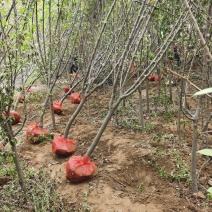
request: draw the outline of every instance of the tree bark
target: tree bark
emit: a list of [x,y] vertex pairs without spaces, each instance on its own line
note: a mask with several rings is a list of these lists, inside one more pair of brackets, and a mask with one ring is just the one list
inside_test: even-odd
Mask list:
[[69,120],[66,126],[64,133],[64,138],[67,138],[69,133],[70,128],[75,119],[81,110],[87,98],[87,96],[83,96],[83,97],[80,103],[70,119]]
[[12,145],[12,150],[14,154],[14,160],[16,168],[17,174],[18,172],[19,183],[21,187],[25,194],[27,194],[27,189],[26,187],[24,178],[20,163],[19,157],[17,153],[16,146],[16,144],[12,141],[10,141],[11,147]]
[[111,119],[114,112],[120,103],[121,102],[121,98],[119,98],[115,103],[112,108],[111,106],[107,114],[107,115],[104,120],[100,128],[99,129],[99,130],[91,145],[88,150],[87,149],[86,155],[91,156],[91,155],[98,143],[108,124]]

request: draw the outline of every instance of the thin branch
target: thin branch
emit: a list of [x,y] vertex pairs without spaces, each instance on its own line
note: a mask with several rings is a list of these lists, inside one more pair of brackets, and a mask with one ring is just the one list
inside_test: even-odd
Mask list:
[[[194,87],[198,90],[201,91],[199,90],[203,90],[201,89],[189,80],[188,78],[181,75],[171,70],[167,67],[166,69],[168,73],[169,72],[185,80]],[[209,97],[212,98],[212,96],[208,94],[205,94]]]
[[212,117],[212,113],[210,113],[210,114],[202,129],[201,132],[205,132],[210,121],[211,121]]
[[[152,7],[156,10],[160,10],[168,14],[169,15],[173,16],[173,17],[177,18],[178,17],[169,12],[156,6],[152,5],[148,3],[144,3],[146,5],[150,7]],[[132,1],[140,4],[144,4],[143,3],[143,2],[136,0],[134,0]]]
[[184,0],[184,2],[189,13],[194,24],[194,26],[196,30],[197,31],[201,41],[209,57],[209,61],[212,61],[212,54],[211,54],[206,42],[200,30],[197,22],[191,10],[187,0]]

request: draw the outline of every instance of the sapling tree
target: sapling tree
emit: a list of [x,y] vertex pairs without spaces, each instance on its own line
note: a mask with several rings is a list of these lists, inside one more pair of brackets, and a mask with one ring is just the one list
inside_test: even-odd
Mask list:
[[[130,2],[126,13],[121,13],[121,16],[114,21],[114,10],[116,13],[116,10],[125,11],[125,10],[121,8],[126,6],[117,2],[117,5],[115,0],[111,6],[104,22],[103,23],[102,28],[99,34],[91,57],[86,70],[85,75],[83,82],[82,89],[82,100],[67,124],[64,134],[64,137],[67,137],[70,129],[71,125],[81,110],[87,98],[97,89],[104,84],[109,78],[112,82],[116,74],[115,70],[120,66],[119,62],[116,62],[116,57],[122,55],[122,49],[125,48],[126,42],[127,42],[133,46],[131,46],[132,50],[135,44],[131,44],[135,41],[136,36],[138,36],[139,29],[137,25],[139,21],[143,20],[143,17],[141,17],[141,13],[143,10],[141,9],[139,14],[138,9],[134,10],[136,7],[135,3]],[[126,29],[129,30],[129,26],[126,25],[129,23],[129,20],[133,21],[130,26],[131,31],[133,28],[133,33],[127,38],[122,36]],[[105,43],[104,37],[109,34],[110,35],[108,43],[106,43],[106,47],[102,50],[101,45]],[[113,33],[106,31],[107,27],[112,28],[109,26],[112,26]],[[123,58],[120,60],[122,64],[127,65]],[[136,20],[132,19],[137,12],[137,16]],[[101,53],[99,56],[97,53],[99,50]],[[129,52],[125,54],[128,54],[132,51],[130,49]],[[107,71],[108,67],[110,67],[109,71]],[[144,5],[142,3],[142,8]]]
[[[193,23],[194,23],[194,26],[197,32],[201,42],[204,47],[206,53],[208,57],[208,60],[211,61],[212,61],[212,55],[207,42],[203,36],[203,34],[200,29],[197,21],[195,17],[187,0],[184,0],[185,5],[188,11]],[[209,0],[208,2],[209,6],[209,10],[211,10],[210,7],[211,9],[211,4]],[[209,15],[208,17],[210,17]]]
[[[197,130],[193,132],[196,133],[193,135],[192,152],[192,167],[191,171],[192,175],[192,190],[193,192],[197,192],[198,190],[197,184],[196,167],[196,160],[197,144],[197,140],[199,136],[199,133],[197,132],[198,126],[198,114],[195,114],[199,112],[198,110],[200,110],[200,101],[203,99],[200,99],[196,111],[197,111],[192,118],[193,118],[194,127],[194,130]],[[195,93],[194,96],[196,96],[200,95],[201,96],[205,94],[212,93],[212,88],[207,88]],[[208,125],[212,118],[212,113],[210,113],[208,118],[205,122],[204,126],[201,131],[201,133],[204,133],[206,130]],[[199,151],[197,151],[201,154],[208,156],[212,156],[212,149],[203,149]]]
[[29,44],[29,40],[30,34],[24,31],[28,23],[28,19],[32,10],[32,2],[30,1],[26,4],[17,3],[16,1],[12,1],[12,4],[8,12],[7,6],[1,5],[6,10],[1,10],[0,15],[0,49],[1,55],[0,62],[0,72],[1,84],[0,97],[1,101],[0,106],[0,123],[1,135],[4,139],[4,145],[10,143],[12,149],[14,161],[19,180],[20,185],[25,194],[27,193],[26,185],[24,179],[19,158],[16,147],[17,141],[16,136],[19,134],[23,127],[26,119],[26,104],[24,103],[23,113],[25,116],[23,123],[18,127],[12,127],[13,122],[13,118],[10,116],[13,109],[17,110],[17,104],[14,105],[15,91],[18,88],[22,88],[22,91],[24,91],[23,87],[24,87],[28,80],[29,75],[23,74],[26,72],[33,73],[33,62],[28,60],[27,56],[32,50]]
[[[46,84],[47,88],[47,92],[46,97],[41,110],[40,121],[40,127],[43,127],[43,120],[46,109],[49,102],[52,107],[52,92],[55,86],[57,81],[67,69],[73,55],[77,37],[79,32],[83,13],[83,10],[81,6],[81,1],[78,2],[73,15],[70,26],[66,26],[67,23],[63,23],[63,18],[62,13],[64,13],[64,5],[66,2],[62,0],[60,5],[51,1],[46,2],[42,0],[42,4],[36,1],[35,3],[35,12],[33,22],[35,26],[34,37],[35,46],[39,55],[37,60],[37,64],[42,74]],[[55,124],[53,110],[51,110],[52,119],[53,123],[53,128],[55,128]],[[39,11],[43,11],[40,13]],[[40,23],[40,19],[42,20]]]
[[73,122],[81,110],[88,97],[99,87],[105,83],[107,79],[111,76],[112,72],[113,71],[109,71],[109,72],[101,82],[96,85],[94,85],[95,81],[97,80],[99,75],[104,71],[106,64],[109,60],[113,52],[114,48],[112,46],[112,50],[109,48],[112,42],[112,38],[105,52],[109,52],[107,56],[104,52],[105,58],[104,64],[101,64],[97,71],[94,71],[94,67],[92,67],[92,62],[94,66],[95,64],[94,58],[95,60],[95,58],[98,46],[99,45],[105,29],[108,21],[117,1],[114,1],[110,8],[106,18],[103,24],[99,35],[96,42],[86,71],[85,74],[83,81],[82,88],[82,99],[79,105],[68,122],[65,129],[64,133],[64,137],[67,138],[71,126]]
[[[180,15],[173,28],[162,45],[156,52],[154,57],[146,67],[142,71],[140,76],[136,79],[134,83],[128,86],[124,93],[121,88],[127,83],[130,73],[130,69],[134,60],[134,56],[131,60],[130,66],[127,67],[123,66],[123,60],[126,59],[128,50],[130,47],[131,39],[129,39],[127,44],[123,53],[119,59],[120,63],[117,70],[115,75],[116,77],[114,82],[111,96],[109,104],[109,110],[91,145],[86,153],[87,156],[90,156],[98,143],[102,135],[105,130],[107,125],[112,117],[116,109],[123,99],[125,98],[137,90],[141,84],[145,81],[147,77],[153,70],[161,59],[171,42],[174,38],[180,29],[183,21],[187,18],[187,13]],[[145,34],[147,27],[151,22],[151,18],[154,13],[154,7],[153,8],[145,20],[139,21],[134,25],[134,29],[132,30],[130,38],[135,32],[135,30],[140,26],[141,22],[143,27],[141,32],[137,38],[138,39],[136,43],[135,49],[132,55],[136,55],[142,40]],[[144,14],[147,10],[147,7],[141,9]],[[156,0],[154,6],[156,6],[158,2]],[[118,96],[118,98],[114,98]]]
[[[191,109],[188,108],[186,102],[187,94],[184,90],[183,95],[184,93],[184,102],[182,102],[182,106],[180,106],[182,109],[187,118],[189,118],[193,123],[193,137],[192,142],[191,163],[191,175],[192,179],[191,184],[192,188],[192,192],[197,192],[198,190],[198,186],[196,157],[197,147],[199,135],[199,123],[201,119],[201,115],[203,114],[204,100],[203,96],[200,96],[200,97],[197,102],[196,107],[197,108]],[[210,24],[208,20],[206,20],[204,30],[206,36],[204,38],[203,36],[197,21],[189,5],[187,0],[183,0],[189,13],[191,20],[194,24],[195,29],[196,29],[201,42],[203,44],[203,48],[201,45],[198,50],[204,48],[204,53],[202,65],[202,78],[201,76],[197,77],[200,78],[201,89],[203,89],[208,85],[207,83],[207,79],[209,75],[208,66],[208,65],[211,60],[211,55],[210,50],[207,44],[209,41],[208,33],[209,33]],[[205,123],[203,128],[206,130],[208,125],[208,121],[210,118],[208,120],[208,116],[210,117],[210,113],[208,110],[206,113]],[[206,11],[206,17],[210,17],[211,15],[211,6],[209,3]],[[191,66],[189,70],[186,78],[186,82],[190,82],[188,80],[193,63],[194,60],[191,61]],[[194,50],[194,54],[196,55],[197,50]],[[198,48],[196,43],[195,41],[196,47],[196,49],[197,49]],[[207,94],[206,96],[210,96],[208,97],[211,98],[211,96]],[[206,102],[210,102],[209,98]],[[184,78],[183,76],[182,79]],[[186,90],[187,92],[187,87]]]
[[[85,166],[87,160],[84,158],[89,158],[94,150],[107,126],[119,104],[127,97],[137,90],[141,86],[148,76],[155,68],[160,60],[162,59],[163,55],[166,51],[172,41],[181,28],[182,24],[186,19],[188,13],[182,12],[177,20],[164,41],[158,49],[154,53],[154,55],[149,62],[140,73],[139,77],[132,83],[127,83],[131,77],[131,68],[143,39],[147,32],[147,27],[151,22],[153,14],[154,14],[155,8],[159,1],[154,1],[153,7],[149,8],[144,2],[139,7],[136,18],[132,27],[128,38],[120,55],[117,55],[117,59],[115,64],[112,70],[114,77],[108,112],[101,125],[91,145],[88,149],[85,155],[82,159],[85,163]],[[72,173],[72,160],[71,157],[66,168],[68,169],[67,174],[68,175]],[[74,175],[69,179],[74,182]],[[131,61],[126,66],[125,61]],[[73,160],[78,159],[74,155]],[[92,165],[88,163],[89,168]]]

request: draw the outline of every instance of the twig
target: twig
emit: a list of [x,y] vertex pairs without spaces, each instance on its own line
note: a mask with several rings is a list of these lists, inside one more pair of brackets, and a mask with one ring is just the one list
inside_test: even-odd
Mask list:
[[[166,70],[169,74],[169,72],[185,80],[194,87],[198,90],[201,91],[199,90],[203,90],[201,89],[193,83],[187,78],[171,70],[167,67],[166,66]],[[212,96],[208,94],[205,94],[209,97],[212,98]]]
[[[5,200],[0,200],[0,204],[1,203],[11,206],[15,206],[20,208],[33,209],[32,207],[23,205],[20,206],[17,201],[17,203],[16,204],[13,199],[13,202],[3,201]],[[17,209],[17,208],[16,207],[16,209]]]
[[199,179],[200,173],[204,165],[208,163],[211,159],[210,157],[209,159],[204,162],[201,166],[198,173],[197,179]]
[[212,61],[212,54],[211,54],[206,42],[200,30],[197,22],[190,8],[187,0],[184,0],[184,2],[189,13],[194,24],[194,26],[199,35],[201,41],[209,57],[209,60]]
[[[205,132],[210,121],[212,117],[212,113],[211,112],[208,118],[201,131],[201,132]],[[208,132],[210,132],[209,130]]]
[[[144,3],[144,4],[148,6],[153,7],[157,10],[160,10],[176,18],[178,17],[169,12],[156,6],[152,5],[148,3]],[[134,0],[132,1],[140,4],[143,4],[143,2],[141,2],[137,0]]]

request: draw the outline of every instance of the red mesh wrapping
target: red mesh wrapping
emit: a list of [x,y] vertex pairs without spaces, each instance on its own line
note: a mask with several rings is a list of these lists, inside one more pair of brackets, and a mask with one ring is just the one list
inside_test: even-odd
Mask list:
[[[24,88],[24,90],[27,90],[27,92],[32,92],[33,91],[33,88],[31,87],[29,89],[28,88]],[[27,89],[28,89],[28,90]]]
[[[12,123],[10,124],[14,125],[18,123],[19,123],[19,122],[21,118],[21,117],[17,111],[10,111],[10,116],[12,119]],[[6,118],[6,117],[5,113],[2,113],[2,117],[5,118]]]
[[86,156],[72,156],[66,164],[66,178],[71,181],[69,182],[76,183],[81,182],[86,180],[90,178],[95,171],[96,170],[96,166],[94,162],[90,162],[90,157]]
[[46,137],[48,135],[48,131],[46,129],[42,128],[39,127],[39,124],[35,123],[30,123],[26,130],[26,138],[29,143],[37,143],[42,141],[44,137]]
[[66,93],[71,89],[70,86],[64,86],[63,91],[64,89],[65,94]]
[[154,79],[155,81],[159,81],[159,79],[158,75],[154,75]]
[[131,67],[131,69],[137,68],[136,67],[136,63],[134,62]]
[[0,142],[0,149],[3,149],[3,146]]
[[59,114],[61,114],[63,110],[62,107],[62,102],[59,102],[53,101],[53,109],[54,113]]
[[74,140],[70,140],[66,138],[65,138],[62,136],[55,135],[54,138],[53,142],[52,143],[52,149],[53,153],[59,156],[66,156],[71,155],[74,151],[75,153],[76,148],[74,144],[74,143],[78,141]]
[[159,79],[158,75],[149,74],[151,75],[148,76],[148,80],[151,81],[159,81]]
[[3,112],[1,116],[2,116],[3,119],[7,118],[6,117],[5,113]]
[[155,79],[154,80],[154,75],[152,74],[151,73],[148,77],[149,82],[150,81],[154,81]]
[[79,104],[81,102],[82,96],[80,94],[76,93],[72,93],[70,96],[70,99],[71,103],[75,104]]
[[[33,88],[31,87],[26,91],[29,92],[33,92]],[[27,88],[26,87],[26,89],[27,89]]]
[[19,98],[19,102],[22,103],[24,100],[25,99],[24,94],[20,94]]
[[19,123],[19,122],[21,118],[21,117],[18,112],[14,111],[10,111],[10,117],[12,117],[13,118],[12,125],[14,125],[18,123]]

